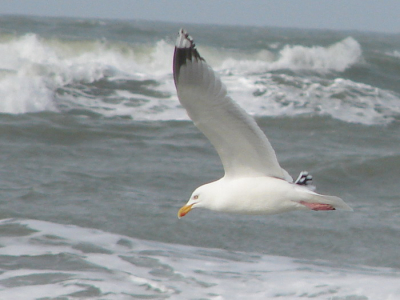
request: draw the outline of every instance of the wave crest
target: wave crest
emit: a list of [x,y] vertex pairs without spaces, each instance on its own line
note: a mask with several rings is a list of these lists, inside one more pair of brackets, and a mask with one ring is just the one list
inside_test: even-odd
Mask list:
[[[103,40],[71,41],[52,39],[44,39],[34,34],[27,34],[23,36],[0,37],[0,108],[0,112],[16,114],[45,111],[68,112],[89,115],[99,115],[107,117],[128,116],[136,120],[188,120],[186,113],[179,103],[172,77],[172,57],[174,46],[164,40],[145,44],[132,44]],[[333,76],[329,72],[342,72],[363,60],[361,47],[357,41],[350,37],[326,47],[317,46],[311,47],[285,45],[275,56],[270,50],[264,49],[251,56],[247,53],[223,51],[229,56],[221,56],[221,49],[205,48],[200,50],[210,64],[219,72],[231,95],[244,109],[257,116],[297,116],[305,114],[318,115],[327,115],[340,120],[365,124],[386,124],[400,117],[399,96],[394,92],[341,78],[326,79]]]
[[111,44],[104,40],[86,41],[72,41],[48,40],[41,38],[35,34],[27,34],[19,37],[9,37],[0,42],[0,96],[2,100],[0,104],[0,112],[16,114],[45,111],[59,111],[60,107],[64,105],[62,96],[58,94],[59,90],[74,88],[77,93],[76,87],[93,83],[105,78],[126,78],[138,80],[144,80],[149,79],[158,80],[165,76],[170,63],[166,56],[173,52],[173,47],[162,40],[152,47],[134,46],[121,43]]
[[271,65],[271,69],[311,70],[323,72],[330,71],[342,72],[353,65],[361,61],[362,57],[362,50],[360,45],[356,40],[351,37],[349,37],[341,41],[327,47],[316,46],[310,47],[298,46],[285,46],[280,52],[279,59]]
[[362,53],[362,49],[359,43],[353,37],[348,37],[343,40],[326,47],[318,46],[308,47],[300,45],[285,45],[276,56],[266,50],[262,50],[255,54],[252,59],[242,59],[228,58],[222,63],[221,70],[230,70],[235,69],[238,71],[250,72],[249,71],[258,73],[261,72],[283,70],[302,71],[313,71],[321,73],[332,72],[342,72],[363,60]]

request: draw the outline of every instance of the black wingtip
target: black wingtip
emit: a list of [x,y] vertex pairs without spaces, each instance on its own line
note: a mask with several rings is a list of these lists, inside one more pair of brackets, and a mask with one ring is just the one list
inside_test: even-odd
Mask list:
[[178,33],[178,35],[175,46],[178,48],[195,48],[195,46],[193,38],[189,35],[185,29],[181,28]]
[[175,46],[173,66],[174,81],[176,86],[179,75],[179,72],[182,65],[186,64],[186,60],[204,60],[200,55],[196,48],[196,46],[193,39],[184,29],[180,29],[178,35]]

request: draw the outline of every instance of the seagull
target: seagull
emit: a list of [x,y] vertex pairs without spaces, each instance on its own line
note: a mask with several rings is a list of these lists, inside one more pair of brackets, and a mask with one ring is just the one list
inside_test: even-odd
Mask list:
[[225,86],[219,77],[200,55],[191,36],[182,28],[176,41],[173,62],[173,75],[178,97],[180,102],[197,128],[207,137],[216,150],[222,162],[225,173],[221,179],[202,185],[195,190],[186,204],[178,212],[179,219],[195,208],[203,208],[219,212],[255,215],[267,215],[299,210],[325,211],[339,209],[353,211],[340,197],[322,195],[314,192],[310,184],[313,177],[306,172],[301,172],[296,181],[280,166],[275,152],[266,136],[252,117],[245,112],[228,94]]

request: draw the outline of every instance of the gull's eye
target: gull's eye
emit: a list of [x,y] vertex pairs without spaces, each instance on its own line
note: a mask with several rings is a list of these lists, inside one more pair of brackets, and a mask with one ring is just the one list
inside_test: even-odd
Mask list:
[[200,197],[198,195],[194,195],[193,198],[195,200],[196,200]]

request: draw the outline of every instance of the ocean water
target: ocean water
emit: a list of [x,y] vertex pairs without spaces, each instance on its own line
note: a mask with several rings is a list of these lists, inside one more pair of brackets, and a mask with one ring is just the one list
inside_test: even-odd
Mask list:
[[[329,299],[333,300],[400,299],[400,34],[200,25],[123,21],[0,16],[0,299],[259,299]],[[269,138],[283,167],[295,176],[302,170],[310,171],[319,192],[339,196],[354,208],[354,212],[298,212],[269,216],[249,216],[222,214],[198,209],[178,221],[176,214],[196,187],[219,178],[224,174],[218,156],[207,140],[194,126],[178,102],[172,76],[172,56],[177,32],[183,25],[195,39],[199,51],[219,74],[234,99],[253,116]]]

